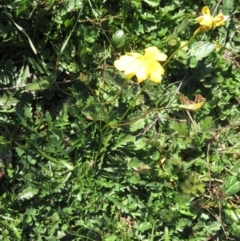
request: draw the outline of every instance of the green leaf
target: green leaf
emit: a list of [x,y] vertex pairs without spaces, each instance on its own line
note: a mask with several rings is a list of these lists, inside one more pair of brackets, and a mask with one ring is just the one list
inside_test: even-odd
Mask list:
[[230,220],[230,223],[235,222],[233,223],[240,224],[240,211],[236,209],[225,209],[224,211],[227,216]]
[[0,97],[0,113],[14,112],[15,110],[16,109],[11,107],[15,107],[19,101],[15,98],[11,96],[8,96],[4,95]]
[[112,36],[112,43],[118,48],[122,47],[125,43],[125,34],[123,30],[117,30]]
[[[81,4],[81,8],[79,10],[77,18],[75,24],[71,30],[69,34],[63,44],[60,50],[59,55],[59,60],[64,51],[74,31],[78,23],[78,21],[81,15],[83,8],[83,4]],[[74,0],[70,0],[69,5],[70,3],[69,8],[71,8],[75,5],[76,1]],[[79,2],[80,4],[80,1]]]
[[138,173],[134,173],[134,175],[133,175],[129,178],[129,182],[132,184],[138,184],[140,180],[140,175]]
[[153,7],[157,7],[160,3],[160,1],[158,0],[142,0],[145,2],[149,5]]
[[105,152],[107,148],[110,144],[110,140],[111,141],[113,136],[111,132],[108,136],[107,136],[102,140],[102,144],[103,144],[101,149],[100,150],[101,153]]
[[74,166],[68,162],[67,162],[63,160],[61,160],[61,162],[63,165],[64,166],[70,171],[73,171],[74,170]]
[[22,200],[26,199],[30,199],[33,198],[37,193],[38,195],[39,189],[34,187],[29,186],[29,187],[26,188],[22,190],[18,196],[18,198]]
[[190,55],[191,57],[195,57],[198,60],[202,60],[202,58],[207,57],[211,52],[215,50],[216,47],[214,43],[206,42],[198,41],[200,42],[196,42],[191,46],[190,51]]
[[232,176],[230,177],[225,181],[223,186],[222,187],[222,192],[223,190],[226,194],[230,195],[233,195],[239,192],[240,190],[240,182],[239,182],[237,177],[236,176]]
[[178,34],[183,32],[184,31],[191,25],[192,21],[189,19],[183,19],[183,20],[179,26],[177,27],[176,32],[177,34],[178,32]]
[[152,229],[153,226],[152,223],[148,222],[144,222],[142,223],[138,226],[134,227],[141,232],[145,232],[147,230]]
[[94,102],[92,103],[91,103],[85,107],[83,108],[82,113],[86,118],[86,119],[96,121],[103,120],[103,116],[104,116],[103,112],[102,107],[99,103]]
[[129,168],[133,168],[133,169],[137,170],[139,166],[143,165],[143,162],[139,161],[137,158],[132,158],[127,164],[127,165]]
[[110,236],[105,238],[105,241],[113,241],[117,240],[117,236],[116,235],[112,235]]
[[23,28],[16,23],[14,21],[11,15],[7,13],[8,16],[16,27],[17,27],[18,30],[24,34],[27,38],[32,49],[35,54],[37,54],[37,51],[33,44],[31,40]]
[[234,7],[233,9],[234,1],[232,0],[223,0],[223,14],[226,15],[230,15],[233,11]]
[[138,150],[143,149],[146,147],[146,140],[137,140],[134,144],[134,150]]
[[49,81],[45,79],[40,80],[39,82],[31,83],[27,84],[27,90],[30,91],[38,91],[43,90],[49,87],[50,85]]
[[132,142],[136,141],[135,140],[135,137],[133,135],[129,134],[130,135],[125,136],[119,140],[117,141],[115,145],[110,148],[113,150],[115,150],[120,147],[127,145],[127,143]]
[[167,226],[165,226],[164,231],[164,241],[170,241],[169,231]]
[[137,121],[130,125],[130,128],[131,132],[135,132],[136,131],[144,128],[145,124],[145,120],[142,118],[138,120]]
[[231,173],[235,174],[236,175],[240,174],[240,161],[239,159],[231,169]]
[[24,64],[20,70],[19,76],[16,84],[18,86],[24,85],[29,77],[31,76],[28,65],[24,66]]

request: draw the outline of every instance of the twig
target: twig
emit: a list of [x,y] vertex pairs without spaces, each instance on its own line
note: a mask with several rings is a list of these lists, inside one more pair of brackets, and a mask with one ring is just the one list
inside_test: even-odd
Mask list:
[[210,192],[211,184],[211,175],[210,168],[209,153],[211,144],[209,143],[208,142],[207,149],[207,155],[206,160],[207,158],[207,164],[206,162],[208,171],[209,179],[209,190]]

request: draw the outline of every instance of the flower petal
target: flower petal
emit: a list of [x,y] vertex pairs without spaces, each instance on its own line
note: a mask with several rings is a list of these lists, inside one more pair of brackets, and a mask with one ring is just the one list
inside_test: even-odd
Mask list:
[[162,78],[162,74],[163,75],[165,71],[159,62],[152,60],[148,60],[147,62],[146,60],[146,64],[148,71],[149,75],[148,78],[152,81],[156,83],[161,83]]
[[121,71],[125,71],[130,65],[131,67],[132,61],[133,63],[135,58],[133,56],[129,56],[123,55],[125,56],[121,56],[120,59],[114,61],[114,64],[115,68]]
[[158,53],[155,57],[156,60],[159,61],[166,61],[167,57],[167,55],[163,53]]
[[160,51],[157,47],[153,46],[153,47],[146,48],[145,51],[144,58],[149,58],[154,59],[158,61],[165,61],[167,59],[167,55],[164,55],[166,54],[160,52]]
[[125,74],[127,75],[131,74],[130,75],[134,74],[133,75],[137,74],[138,71],[142,68],[143,64],[143,56],[138,56],[140,57],[135,57],[129,64],[126,68],[125,70]]
[[125,71],[125,74],[127,78],[130,78],[134,76],[141,67],[143,62],[143,56],[139,54],[131,54],[125,53],[128,55],[121,56],[119,60],[117,60],[114,62],[114,66],[119,70],[121,71]]
[[208,6],[206,6],[202,8],[202,14],[206,15],[210,15],[210,10]]
[[160,51],[157,47],[153,46],[151,47],[149,47],[145,49],[145,52],[144,57],[151,58],[155,58],[155,57]]
[[197,21],[198,21],[200,25],[210,27],[208,28],[212,28],[213,22],[213,17],[210,15],[204,15],[199,17],[198,16]]
[[218,15],[214,17],[213,22],[214,20],[214,26],[218,26],[216,27],[224,25],[225,21],[229,18],[226,16],[225,16],[221,13],[218,14]]
[[138,83],[140,83],[148,78],[149,73],[147,68],[145,64],[143,62],[141,66],[136,72],[136,76],[137,76]]

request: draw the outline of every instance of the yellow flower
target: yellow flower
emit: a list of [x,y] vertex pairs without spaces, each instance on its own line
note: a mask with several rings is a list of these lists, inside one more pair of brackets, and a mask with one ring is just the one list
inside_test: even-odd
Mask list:
[[213,26],[213,17],[211,16],[209,8],[206,5],[204,8],[203,6],[202,12],[202,16],[198,17],[197,20],[202,27],[203,30],[206,31],[210,30]]
[[218,27],[224,25],[224,24],[228,17],[223,15],[222,13],[218,14],[217,16],[213,17],[210,13],[209,7],[205,6],[202,10],[202,16],[198,17],[197,20],[201,26],[201,30],[203,31],[207,31],[214,27]]
[[161,53],[159,49],[158,48],[153,46],[145,49],[145,53],[146,54],[142,55],[138,53],[126,53],[117,60],[114,62],[114,66],[119,70],[121,71],[125,71],[125,75],[129,78],[133,77],[135,74],[139,83],[147,79],[149,79],[154,82],[157,83],[161,83],[162,77],[165,71],[161,65],[158,61],[164,61],[167,59],[167,55]]
[[225,21],[229,18],[221,13],[218,14],[218,15],[214,17],[214,26],[219,27],[219,26],[223,26],[225,22]]

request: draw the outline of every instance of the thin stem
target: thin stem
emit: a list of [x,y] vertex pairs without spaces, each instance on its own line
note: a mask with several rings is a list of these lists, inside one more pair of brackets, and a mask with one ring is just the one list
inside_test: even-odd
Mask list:
[[136,102],[136,101],[139,97],[140,95],[147,86],[148,86],[149,82],[140,90],[140,91],[133,102],[132,103],[127,109],[123,115],[120,119],[120,122],[123,120],[133,106]]
[[172,109],[178,107],[177,105],[175,106],[168,107],[156,108],[152,109],[139,116],[131,121],[123,123],[111,125],[111,127],[115,127],[129,125],[134,123],[140,119],[146,116],[147,115],[152,112],[164,110],[168,109]]
[[118,97],[119,97],[123,90],[126,83],[128,79],[129,78],[126,78],[123,83],[119,92],[113,99],[106,102],[104,103],[107,104],[114,102]]
[[175,50],[167,60],[162,66],[165,67],[166,65],[172,58],[175,54],[186,46],[190,44],[197,35],[201,32],[201,28],[198,28],[194,33],[192,37],[191,37],[189,41],[188,41],[177,49],[178,50]]

